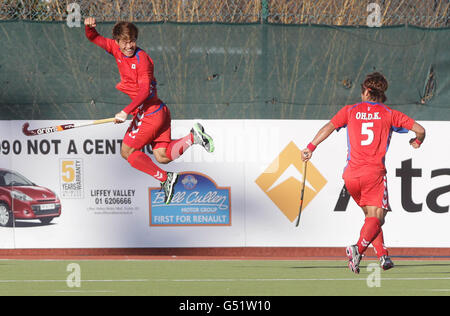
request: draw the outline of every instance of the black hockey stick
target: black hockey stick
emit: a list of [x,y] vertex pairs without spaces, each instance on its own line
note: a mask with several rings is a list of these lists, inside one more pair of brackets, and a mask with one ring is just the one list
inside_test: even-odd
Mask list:
[[307,162],[306,160],[303,164],[303,181],[301,190],[300,201],[299,212],[296,223],[296,227],[298,227],[300,222],[301,215],[303,206],[304,194],[305,189],[306,185],[306,174],[307,166]]

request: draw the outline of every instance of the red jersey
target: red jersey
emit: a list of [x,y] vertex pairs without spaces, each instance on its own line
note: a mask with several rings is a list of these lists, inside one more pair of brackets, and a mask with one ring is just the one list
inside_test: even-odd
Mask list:
[[123,54],[115,40],[104,37],[98,34],[95,28],[85,27],[85,32],[86,36],[90,41],[99,46],[115,57],[121,80],[116,86],[118,90],[128,95],[133,101],[122,110],[128,114],[131,113],[139,106],[144,103],[151,105],[160,105],[161,103],[157,96],[156,81],[154,77],[154,65],[152,59],[142,49],[137,48],[135,53],[132,57],[128,57]]
[[390,142],[392,132],[396,132],[405,133],[411,130],[415,121],[406,115],[398,111],[394,110],[383,104],[370,102],[361,102],[361,103],[345,106],[330,120],[337,130],[343,127],[347,127],[347,136],[348,148],[347,165],[344,171],[344,177],[349,175],[357,177],[369,173],[377,173],[382,175],[386,175],[385,158]]

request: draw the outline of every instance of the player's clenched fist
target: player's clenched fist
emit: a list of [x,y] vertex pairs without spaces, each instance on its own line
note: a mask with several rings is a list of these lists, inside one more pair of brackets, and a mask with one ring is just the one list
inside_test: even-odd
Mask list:
[[125,122],[125,121],[127,118],[128,114],[126,112],[122,111],[118,113],[115,116],[115,123],[117,124]]
[[302,158],[301,156],[303,162],[309,161],[311,159],[312,153],[308,148],[304,148],[306,149],[302,150]]
[[96,27],[96,22],[95,18],[91,17],[89,17],[85,19],[84,24],[87,26],[93,28],[91,27]]
[[416,137],[416,138],[409,139],[411,140],[409,142],[410,144],[413,148],[418,149],[420,146],[422,142]]

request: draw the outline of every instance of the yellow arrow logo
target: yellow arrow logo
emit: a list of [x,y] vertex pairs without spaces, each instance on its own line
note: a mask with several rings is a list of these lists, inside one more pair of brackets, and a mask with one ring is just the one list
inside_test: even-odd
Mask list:
[[[303,162],[301,159],[301,150],[291,141],[286,147],[264,172],[255,181],[256,183],[278,207],[292,223],[297,218],[300,204],[300,193],[303,182],[291,174],[297,172],[301,175],[299,179],[302,179]],[[308,170],[303,205],[303,211],[307,206],[323,188],[326,185],[327,181],[320,173],[316,167],[310,161],[308,164]]]

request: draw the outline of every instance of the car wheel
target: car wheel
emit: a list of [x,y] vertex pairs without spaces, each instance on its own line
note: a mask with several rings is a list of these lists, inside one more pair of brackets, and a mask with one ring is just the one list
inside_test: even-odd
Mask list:
[[3,203],[0,203],[0,226],[7,227],[11,227],[13,223],[13,217],[12,213],[7,204]]
[[42,224],[50,224],[50,223],[53,219],[53,217],[46,217],[38,219],[40,220]]

